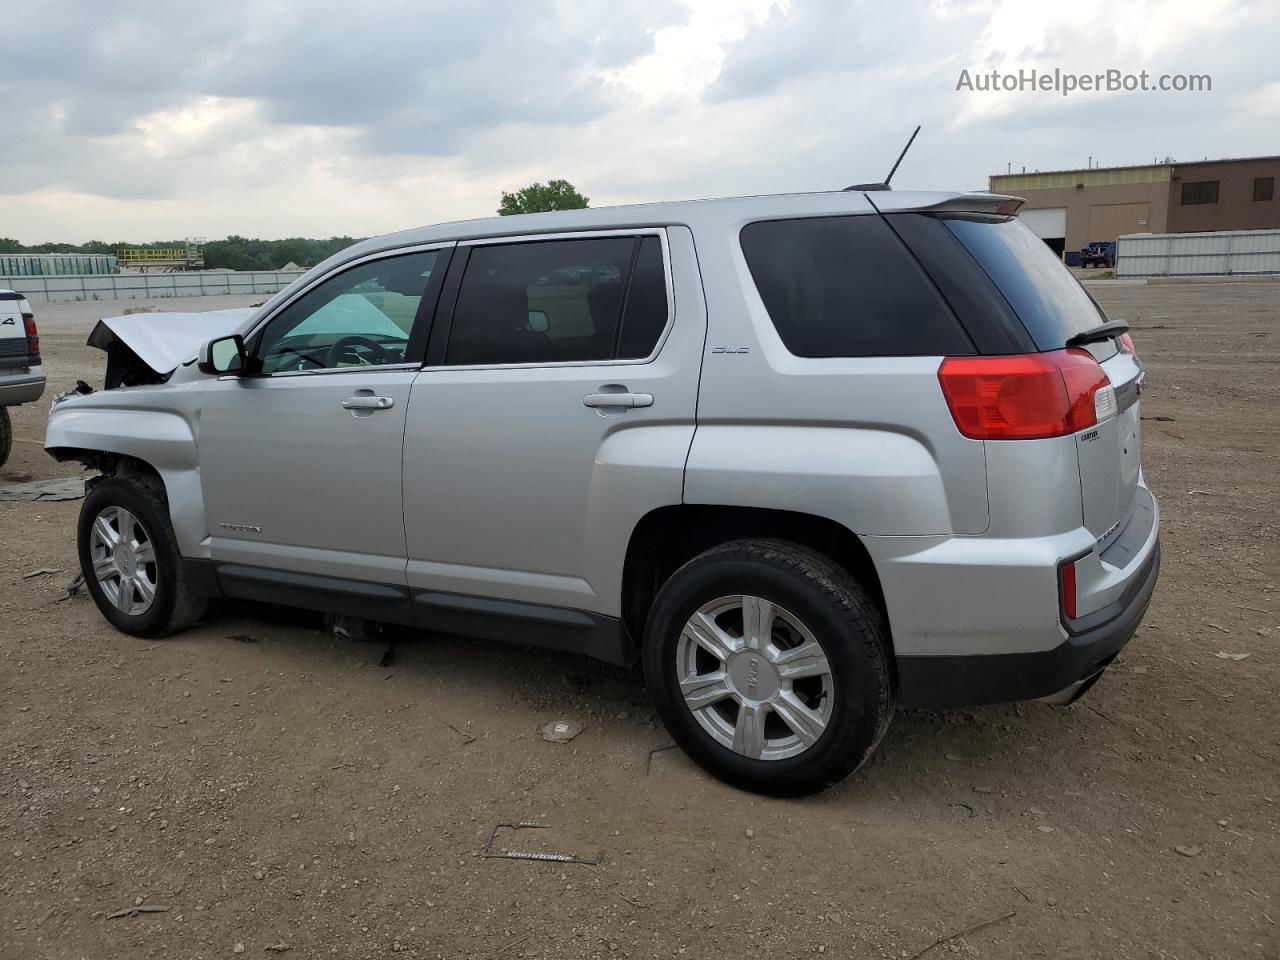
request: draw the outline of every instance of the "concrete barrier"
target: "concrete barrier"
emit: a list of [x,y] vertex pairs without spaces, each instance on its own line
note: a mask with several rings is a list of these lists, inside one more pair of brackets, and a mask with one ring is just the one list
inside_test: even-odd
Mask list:
[[0,288],[11,289],[24,294],[32,303],[105,300],[150,299],[223,295],[275,294],[306,271],[194,271],[188,272],[96,275],[0,276]]

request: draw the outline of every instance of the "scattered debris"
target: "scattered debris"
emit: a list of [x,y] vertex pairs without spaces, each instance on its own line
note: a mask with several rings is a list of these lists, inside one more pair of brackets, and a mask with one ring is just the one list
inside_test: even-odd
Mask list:
[[493,827],[480,853],[481,858],[496,858],[598,865],[602,862],[601,858],[584,858],[573,854],[514,851],[504,850],[495,853],[490,849],[499,829],[505,828],[513,830],[526,829],[546,829],[549,825],[537,822],[521,821],[500,821]]
[[26,580],[41,576],[56,574],[62,572],[62,569],[52,568],[41,568],[24,574],[21,579]]
[[1213,495],[1212,491],[1205,490],[1199,489],[1190,489],[1188,492],[1189,495],[1196,495],[1211,496]]
[[991,787],[983,786],[973,786],[973,792],[981,794],[990,794],[993,792]]
[[1215,657],[1225,660],[1238,661],[1248,658],[1251,654],[1247,653],[1231,653],[1220,651],[1215,653]]
[[387,648],[380,659],[379,666],[385,668],[389,668],[394,663],[398,642],[398,640],[393,638],[389,642]]
[[83,574],[77,574],[70,583],[66,586],[64,594],[52,603],[59,603],[69,599],[75,595],[84,584],[84,579]]
[[975,816],[975,809],[968,803],[958,801],[947,804],[950,807],[957,807],[965,809],[968,813],[969,816]]
[[153,305],[128,307],[123,310],[123,315],[130,315],[144,313],[154,313],[159,312],[158,308]]
[[464,738],[464,744],[474,743],[477,738],[462,730],[450,723],[445,724],[453,731]]
[[1176,422],[1176,418],[1172,416],[1162,415],[1156,416],[1147,416],[1141,417],[1141,420],[1147,420],[1159,422]]
[[621,899],[635,907],[640,908],[644,908],[644,905],[637,901],[620,893],[618,895]]
[[511,941],[498,948],[495,955],[501,954],[506,951],[529,940],[532,936],[532,934],[528,934]]
[[546,724],[540,728],[541,737],[546,741],[554,743],[567,743],[580,734],[584,728],[583,724],[568,720],[557,720]]
[[277,952],[277,953],[289,951],[291,949],[291,945],[287,943],[282,942],[275,944],[264,946],[264,951],[273,952]]
[[234,635],[229,635],[227,638],[239,643],[254,644],[258,642],[256,638],[246,634],[238,634]]
[[1173,849],[1180,855],[1190,858],[1195,857],[1201,853],[1202,849],[1199,845],[1178,845]]
[[368,643],[381,643],[385,641],[384,632],[384,626],[381,622],[337,614],[328,614],[325,619],[325,627],[338,638]]
[[662,747],[655,748],[649,751],[646,758],[645,769],[645,775],[649,776],[654,754],[671,750],[676,748],[676,744],[670,744]]
[[948,761],[957,762],[963,759],[959,754],[951,753],[946,753],[943,758]]
[[79,477],[64,477],[47,480],[0,484],[0,501],[63,501],[81,499],[85,496],[84,480]]
[[1055,832],[1055,828],[1050,826],[1042,825],[1037,827],[1038,831],[1045,833],[1050,833]]
[[1005,914],[974,924],[959,931],[940,937],[911,956],[908,960],[917,960],[934,948],[950,941],[1012,918],[1016,917],[1016,910],[1011,910]]
[[1023,891],[1017,886],[1013,886],[1013,888],[1018,894],[1022,896],[1024,900],[1029,903],[1035,902]]
[[171,908],[166,906],[143,904],[135,904],[128,907],[108,915],[107,919],[114,919],[126,917],[132,917],[142,913],[153,913],[168,912]]

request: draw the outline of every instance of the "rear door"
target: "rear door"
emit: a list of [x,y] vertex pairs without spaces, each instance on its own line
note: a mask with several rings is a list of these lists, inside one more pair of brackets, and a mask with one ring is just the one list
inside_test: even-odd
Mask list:
[[689,230],[671,227],[470,242],[459,246],[440,309],[450,313],[434,327],[426,367],[413,385],[406,425],[404,479],[409,582],[424,610],[441,602],[440,593],[523,601],[617,616],[620,612],[622,563],[630,533],[645,512],[681,501],[683,469],[692,435],[705,321]]
[[[993,281],[1041,351],[1062,350],[1072,336],[1098,326],[1107,319],[1100,307],[1047,246],[1019,221],[976,217],[946,217],[946,225]],[[1084,524],[1100,541],[1118,530],[1130,513],[1140,476],[1141,461],[1138,399],[1143,373],[1136,357],[1113,338],[1085,347],[1103,367],[1114,390],[1114,406],[1104,398],[1097,426],[1076,434]]]

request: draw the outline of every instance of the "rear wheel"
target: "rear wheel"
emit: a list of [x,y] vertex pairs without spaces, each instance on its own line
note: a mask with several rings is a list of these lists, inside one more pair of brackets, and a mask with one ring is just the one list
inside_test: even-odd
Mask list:
[[12,443],[12,423],[7,407],[0,406],[0,467],[6,463],[11,451]]
[[112,476],[97,482],[85,498],[78,523],[78,544],[81,569],[87,587],[102,615],[117,629],[137,636],[156,637],[179,631],[195,623],[204,612],[206,600],[192,591],[183,573],[181,557],[171,525],[163,486],[158,479],[130,476]]
[[846,777],[870,755],[888,727],[893,711],[888,635],[881,612],[866,590],[843,569],[822,554],[797,544],[774,540],[741,540],[714,548],[685,564],[661,588],[647,622],[644,655],[646,678],[668,731],[695,761],[719,778],[744,789],[775,795],[802,795],[823,789]]

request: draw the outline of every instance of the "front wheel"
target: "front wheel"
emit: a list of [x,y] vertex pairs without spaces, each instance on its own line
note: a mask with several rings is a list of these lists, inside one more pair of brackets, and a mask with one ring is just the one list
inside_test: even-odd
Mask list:
[[754,792],[783,796],[811,794],[840,781],[864,762],[887,730],[894,708],[888,633],[881,611],[866,590],[845,570],[815,550],[780,540],[741,540],[718,546],[685,563],[660,589],[647,622],[643,667],[660,715],[673,738],[701,767],[729,783]]
[[78,548],[82,574],[90,594],[103,617],[122,632],[143,637],[161,637],[193,625],[204,612],[206,600],[192,591],[184,575],[181,558],[171,524],[163,484],[157,479],[133,476],[111,476],[97,482],[84,499],[78,523]]

